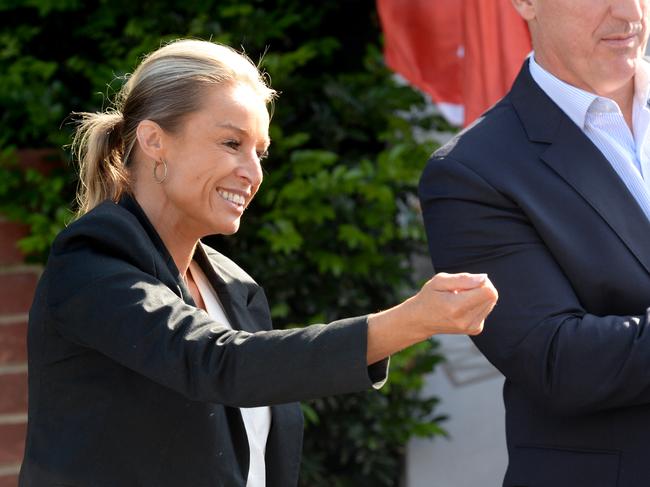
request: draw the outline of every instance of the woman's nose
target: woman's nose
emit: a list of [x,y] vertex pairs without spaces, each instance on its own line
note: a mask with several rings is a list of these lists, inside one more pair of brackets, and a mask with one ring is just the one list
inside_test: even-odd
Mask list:
[[252,154],[248,155],[242,163],[237,166],[236,175],[246,180],[253,188],[257,188],[261,183],[263,178],[263,174],[259,155],[254,151]]

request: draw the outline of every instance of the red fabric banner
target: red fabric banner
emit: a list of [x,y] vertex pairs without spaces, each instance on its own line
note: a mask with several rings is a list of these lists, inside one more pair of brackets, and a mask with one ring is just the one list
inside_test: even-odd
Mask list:
[[384,52],[387,65],[406,79],[414,86],[427,93],[451,122],[458,125],[467,125],[476,119],[480,114],[506,94],[531,47],[530,38],[526,23],[517,13],[509,0],[376,0],[385,40]]

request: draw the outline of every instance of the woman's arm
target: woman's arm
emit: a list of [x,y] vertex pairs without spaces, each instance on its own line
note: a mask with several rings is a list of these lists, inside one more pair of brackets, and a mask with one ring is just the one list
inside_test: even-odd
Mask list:
[[[470,276],[436,276],[415,296],[399,306],[373,316],[368,320],[365,316],[297,329],[264,331],[253,333],[232,329],[211,319],[205,312],[184,302],[178,291],[158,278],[156,269],[166,267],[155,250],[139,232],[139,227],[125,218],[115,218],[108,207],[105,212],[70,226],[55,243],[44,276],[44,296],[34,302],[47,307],[32,315],[42,317],[44,326],[80,347],[78,354],[83,355],[91,348],[125,367],[175,390],[189,398],[239,407],[250,407],[288,402],[369,389],[375,376],[368,366],[398,350],[438,332],[477,332],[484,313],[484,294],[490,294],[490,285]],[[263,307],[251,313],[248,319],[268,322],[268,309]]]

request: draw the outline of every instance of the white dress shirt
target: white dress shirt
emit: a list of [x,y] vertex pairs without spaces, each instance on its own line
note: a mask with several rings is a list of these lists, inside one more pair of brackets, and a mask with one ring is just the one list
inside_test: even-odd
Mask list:
[[[266,487],[265,451],[266,444],[271,424],[271,413],[269,407],[255,407],[253,408],[240,408],[248,440],[250,453],[249,468],[246,487]],[[190,271],[205,304],[207,312],[213,320],[226,325],[232,327],[215,292],[204,273],[196,262],[192,261],[190,265]]]
[[538,85],[583,132],[603,154],[638,203],[646,216],[650,219],[650,145],[649,141],[650,115],[649,99],[650,89],[650,65],[645,61],[640,62],[635,75],[635,92],[633,102],[633,131],[630,131],[619,106],[614,100],[585,91],[562,81],[536,63],[533,53],[530,58],[529,66],[531,75]]

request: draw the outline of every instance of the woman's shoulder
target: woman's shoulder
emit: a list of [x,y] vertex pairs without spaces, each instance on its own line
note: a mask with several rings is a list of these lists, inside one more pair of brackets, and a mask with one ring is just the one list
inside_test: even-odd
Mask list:
[[110,263],[112,268],[118,261],[145,269],[154,269],[153,260],[156,249],[147,232],[135,215],[125,208],[111,201],[105,201],[86,214],[74,221],[58,234],[52,246],[48,260],[47,267],[52,267],[55,263],[78,266],[89,270],[94,267],[104,267]]
[[82,289],[106,278],[125,278],[129,276],[151,276],[157,279],[164,264],[155,246],[136,216],[116,203],[105,201],[67,226],[57,237],[53,243],[43,276],[49,295],[49,302],[54,303],[62,302]]
[[73,246],[75,242],[88,242],[97,241],[107,245],[123,246],[127,243],[139,240],[146,237],[146,233],[133,214],[119,205],[111,201],[105,201],[84,215],[70,223],[56,238],[53,244],[52,251],[56,253],[64,250],[68,247]]

